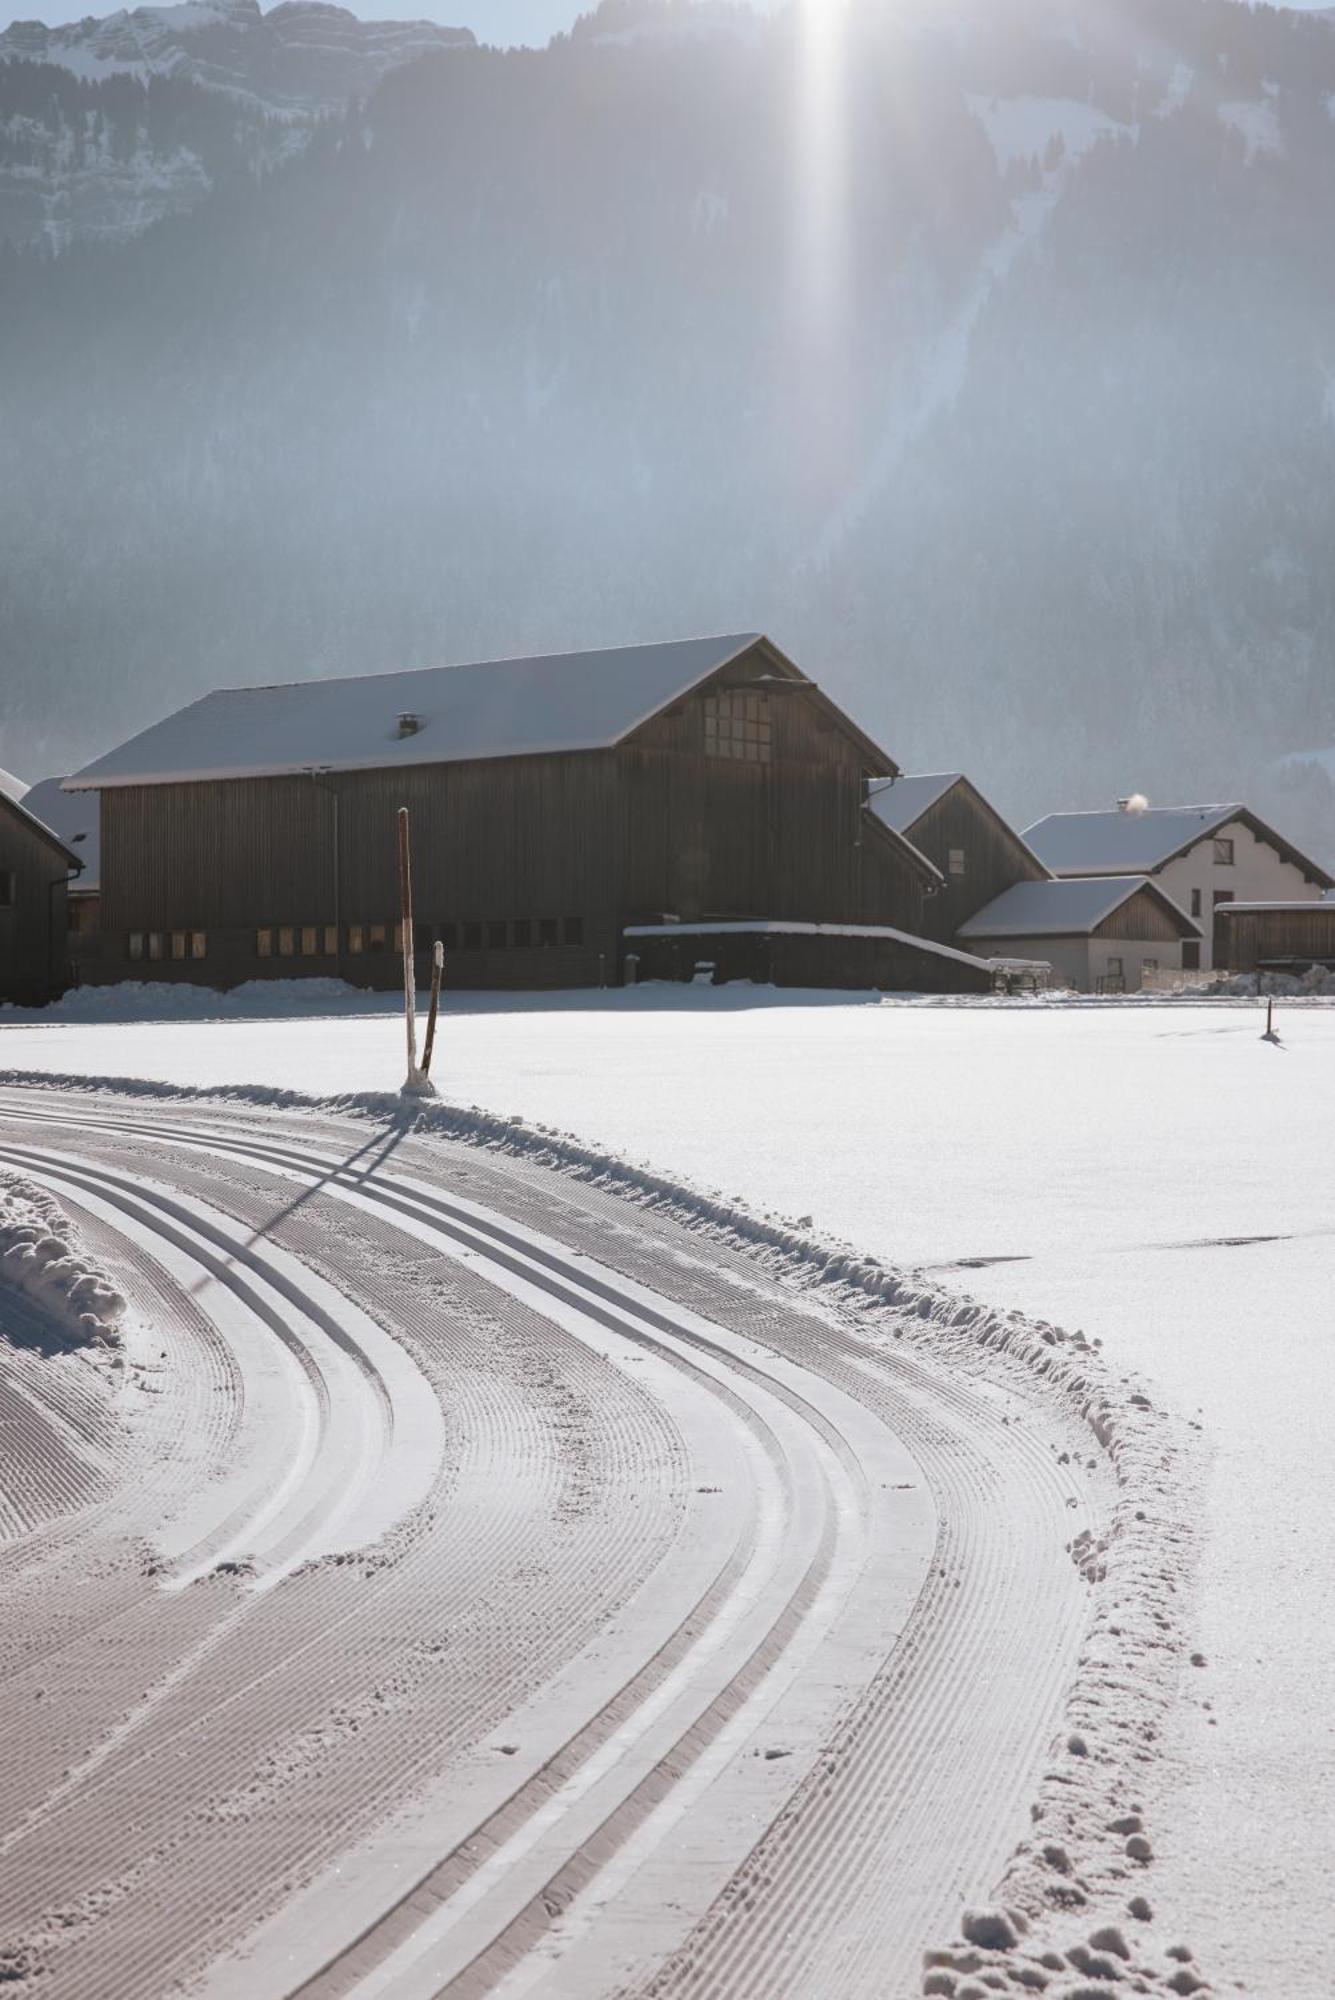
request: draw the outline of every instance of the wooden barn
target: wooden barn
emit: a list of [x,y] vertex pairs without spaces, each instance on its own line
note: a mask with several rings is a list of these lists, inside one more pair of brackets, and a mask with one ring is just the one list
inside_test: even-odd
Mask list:
[[1048,960],[1057,978],[1086,993],[1138,991],[1150,975],[1183,969],[1184,951],[1200,943],[1199,927],[1147,876],[1057,879],[1021,883],[1008,890],[960,926],[960,943],[972,949]]
[[0,773],[0,1001],[42,1005],[58,995],[69,984],[67,962],[67,892],[71,875],[79,872],[80,860],[26,804],[26,789],[6,773]]
[[1309,901],[1235,902],[1216,912],[1215,965],[1236,972],[1277,972],[1300,976],[1314,968],[1335,969],[1335,900]]
[[1049,880],[1051,872],[963,773],[903,775],[873,789],[871,803],[874,813],[933,862],[943,877],[943,889],[929,901],[925,914],[926,935],[946,945],[953,941],[968,918],[1019,882]]
[[[619,981],[627,925],[752,920],[888,926],[921,937],[941,872],[868,806],[872,788],[898,770],[891,758],[762,634],[741,635],[214,693],[169,717],[67,779],[67,789],[101,794],[99,979],[183,978],[220,987],[261,976],[327,975],[382,988],[397,982],[395,812],[405,804],[412,814],[417,949],[443,939],[451,984],[482,987],[577,986]],[[949,958],[937,959],[943,986],[955,984]]]
[[78,984],[90,977],[99,950],[100,928],[100,818],[96,793],[66,792],[63,779],[57,776],[37,782],[23,797],[24,808],[51,829],[79,862],[80,873],[69,881],[67,896],[68,924],[66,947],[71,979]]

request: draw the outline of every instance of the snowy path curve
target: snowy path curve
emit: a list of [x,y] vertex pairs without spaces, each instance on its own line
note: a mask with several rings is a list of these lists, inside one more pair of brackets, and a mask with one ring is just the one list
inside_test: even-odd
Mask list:
[[[80,1209],[153,1296],[167,1402],[132,1432],[105,1504],[24,1538],[25,1682],[44,1722],[0,1766],[0,1836],[8,1850],[0,1923],[43,1993],[65,1993],[152,1994],[183,1978],[210,1996],[677,1993],[880,1996],[913,1989],[917,1958],[965,1896],[985,1893],[1014,1843],[1084,1627],[1084,1595],[1064,1549],[1087,1499],[1046,1439],[986,1388],[868,1348],[657,1224],[610,1217],[590,1193],[453,1149],[326,1118],[141,1107],[14,1091],[0,1100],[0,1157]],[[162,1447],[187,1408],[192,1426],[174,1489]],[[72,1612],[61,1587],[83,1572],[100,1583]]]

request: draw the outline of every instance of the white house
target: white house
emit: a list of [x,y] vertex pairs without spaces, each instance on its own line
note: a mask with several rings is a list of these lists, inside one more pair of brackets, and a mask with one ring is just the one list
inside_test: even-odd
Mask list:
[[1027,829],[1023,838],[1054,875],[1061,878],[1124,877],[1133,873],[1148,876],[1202,930],[1199,946],[1184,942],[1184,969],[1209,969],[1214,963],[1214,910],[1228,902],[1318,901],[1335,883],[1332,877],[1240,803],[1151,808],[1132,798],[1111,811],[1053,813]]
[[967,950],[995,952],[999,946],[1009,957],[1048,961],[1058,980],[1085,992],[1139,991],[1149,974],[1183,969],[1183,951],[1201,943],[1198,928],[1154,882],[1144,875],[1030,880],[1013,885],[960,926],[958,937]]

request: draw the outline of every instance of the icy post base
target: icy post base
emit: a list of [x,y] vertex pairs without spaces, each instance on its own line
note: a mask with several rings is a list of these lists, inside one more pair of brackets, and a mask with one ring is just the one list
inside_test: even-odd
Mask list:
[[401,1088],[400,1096],[428,1099],[434,1099],[437,1095],[435,1087],[428,1076],[420,1070],[411,1071]]

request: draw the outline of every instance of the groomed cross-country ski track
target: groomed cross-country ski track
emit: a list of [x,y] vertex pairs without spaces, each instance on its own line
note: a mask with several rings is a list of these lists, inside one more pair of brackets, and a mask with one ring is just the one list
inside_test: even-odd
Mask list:
[[0,1965],[15,1989],[59,2000],[278,2000],[711,1995],[726,2000],[891,2000],[920,1991],[924,1949],[955,1931],[962,1903],[986,1900],[1023,1836],[1090,1620],[1090,1589],[1069,1549],[1108,1504],[1093,1455],[1065,1450],[1057,1405],[818,1307],[730,1245],[583,1182],[385,1117],[10,1086],[0,1091],[0,1166],[52,1195],[131,1303],[115,1364],[35,1339],[28,1305],[0,1296],[0,1589]]

